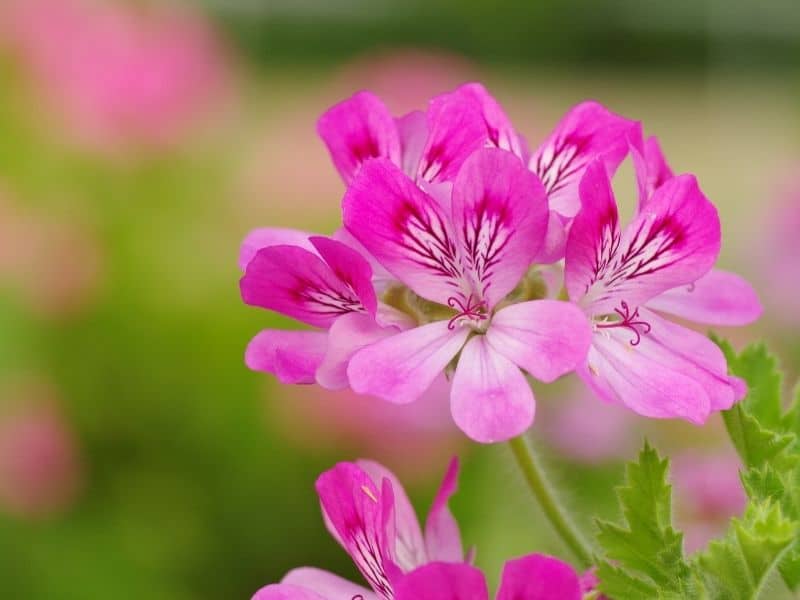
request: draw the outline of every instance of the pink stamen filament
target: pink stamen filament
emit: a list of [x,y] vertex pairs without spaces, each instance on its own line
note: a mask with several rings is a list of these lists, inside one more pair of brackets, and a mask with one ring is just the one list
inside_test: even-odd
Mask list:
[[631,313],[629,306],[626,301],[621,301],[621,307],[614,310],[622,320],[609,323],[599,323],[595,326],[599,329],[608,329],[620,327],[627,328],[635,334],[635,338],[630,340],[631,346],[637,346],[641,341],[641,335],[649,333],[653,327],[647,322],[640,319],[639,310],[638,308]]
[[462,318],[466,318],[481,321],[488,319],[488,309],[485,299],[473,305],[473,294],[470,294],[465,305],[462,300],[456,297],[452,297],[448,298],[448,306],[460,312],[448,321],[448,329],[453,330]]

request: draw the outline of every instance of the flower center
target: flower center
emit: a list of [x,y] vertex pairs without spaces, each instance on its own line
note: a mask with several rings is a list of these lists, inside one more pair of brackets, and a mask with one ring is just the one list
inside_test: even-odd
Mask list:
[[614,310],[620,320],[609,322],[606,321],[594,324],[597,329],[609,329],[622,327],[630,330],[635,336],[630,341],[631,346],[637,346],[641,341],[642,334],[648,334],[651,330],[651,326],[648,322],[641,319],[637,307],[632,313],[629,306],[626,301],[621,301],[621,307]]
[[479,300],[471,294],[465,301],[461,298],[455,296],[448,298],[448,305],[459,312],[448,321],[448,329],[453,330],[457,326],[467,324],[477,331],[481,331],[485,330],[489,317],[487,304],[485,300]]

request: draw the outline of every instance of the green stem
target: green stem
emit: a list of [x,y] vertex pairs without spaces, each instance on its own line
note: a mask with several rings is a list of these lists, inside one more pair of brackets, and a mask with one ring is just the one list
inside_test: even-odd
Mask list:
[[536,498],[543,512],[566,545],[573,553],[584,569],[592,565],[592,553],[590,548],[559,504],[556,498],[554,490],[548,481],[531,448],[523,435],[510,440],[509,444],[518,465],[531,491]]

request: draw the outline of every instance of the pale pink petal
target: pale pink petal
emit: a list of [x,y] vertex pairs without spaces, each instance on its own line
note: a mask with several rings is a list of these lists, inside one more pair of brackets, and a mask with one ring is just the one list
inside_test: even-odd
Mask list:
[[476,150],[486,145],[489,140],[487,124],[483,115],[481,105],[470,95],[457,90],[451,93],[440,95],[432,100],[427,112],[429,136],[422,155],[417,174],[418,178],[433,182],[448,181],[454,179],[464,161]]
[[464,564],[453,564],[441,562],[434,562],[420,568],[400,579],[395,586],[394,600],[488,600],[488,590],[484,576],[477,568]]
[[439,490],[435,498],[425,524],[425,544],[429,561],[464,562],[464,554],[459,527],[448,506],[449,499],[457,490],[459,463],[457,457],[452,459]]
[[303,567],[291,570],[282,580],[283,584],[296,586],[316,593],[326,600],[348,600],[360,596],[365,600],[377,600],[377,596],[369,590],[346,580],[334,574],[313,567]]
[[368,474],[376,486],[381,486],[384,479],[388,480],[392,486],[395,504],[394,508],[396,537],[393,556],[395,564],[403,571],[410,571],[428,561],[425,544],[419,522],[415,511],[401,483],[393,473],[381,464],[368,460],[360,460],[355,463]]
[[369,264],[372,270],[372,282],[376,293],[381,293],[386,290],[389,286],[397,281],[367,250],[346,228],[342,227],[334,232],[331,237],[336,240],[352,248],[360,254]]
[[358,393],[374,395],[391,402],[400,404],[414,401],[426,391],[460,350],[471,331],[466,327],[449,328],[445,321],[433,323],[406,331],[359,350],[351,359],[348,369],[348,377],[352,389]]
[[291,245],[298,246],[312,252],[316,252],[309,240],[313,234],[303,231],[285,228],[260,228],[254,230],[247,234],[240,247],[239,262],[239,267],[244,271],[250,261],[261,248],[279,245]]
[[428,121],[425,112],[416,110],[409,113],[397,119],[396,124],[399,133],[402,155],[401,166],[404,173],[412,178],[416,178],[417,172],[428,137]]
[[693,176],[677,176],[661,186],[647,204],[620,235],[617,222],[617,212],[605,167],[597,161],[589,167],[581,186],[581,197],[585,207],[574,220],[567,245],[566,258],[566,284],[571,299],[579,302],[594,314],[609,314],[624,301],[632,308],[678,285],[692,283],[709,271],[717,258],[720,246],[720,224],[716,209],[701,192]]
[[436,200],[424,192],[389,161],[378,159],[366,163],[346,193],[343,202],[343,220],[346,227],[388,271],[422,297],[443,304],[463,287],[461,261],[450,219]]
[[328,148],[334,163],[345,183],[349,183],[358,171],[363,162],[370,158],[381,157],[400,165],[401,152],[399,135],[393,118],[381,100],[369,92],[362,91],[332,107],[319,119],[317,127],[318,132]]
[[258,591],[252,598],[252,600],[335,600],[334,596],[322,596],[306,588],[289,584],[271,584]]
[[[330,244],[338,244],[340,253],[350,260],[349,271],[337,273],[317,255],[296,246],[281,245],[262,248],[248,264],[246,271],[240,282],[241,295],[245,303],[278,312],[317,327],[329,327],[338,316],[354,312],[367,312],[370,307],[365,305],[357,292],[349,283],[356,285],[362,294],[369,285],[369,266],[357,252],[340,243],[330,240]],[[365,299],[368,304],[375,303],[373,291],[372,297],[367,295]]]
[[274,374],[282,384],[309,384],[315,382],[315,374],[326,352],[327,336],[324,332],[310,331],[298,331],[264,330],[255,336],[246,349],[245,363],[250,369]]
[[501,106],[480,83],[469,83],[460,87],[455,93],[473,98],[480,106],[487,130],[488,140],[495,147],[511,152],[519,158],[524,158],[525,150],[521,139],[515,130],[510,120]]
[[641,415],[654,418],[681,418],[697,424],[703,424],[711,412],[711,401],[703,386],[682,370],[685,365],[671,353],[667,352],[650,340],[650,334],[642,335],[639,345],[632,346],[636,334],[624,328],[606,329],[595,334],[586,365],[579,368],[577,372],[587,385],[604,400],[622,404]]
[[327,524],[332,533],[351,557],[362,574],[376,592],[381,593],[391,589],[386,571],[386,563],[391,561],[394,536],[390,522],[393,517],[394,496],[390,481],[383,485],[376,485],[367,473],[354,463],[342,462],[320,475],[315,485]]
[[452,197],[453,222],[471,278],[490,309],[507,295],[519,282],[543,244],[548,222],[547,198],[544,189],[536,176],[526,169],[519,159],[508,152],[492,147],[474,152],[464,163],[455,180]]
[[338,318],[330,328],[328,332],[326,352],[316,371],[316,382],[321,386],[330,390],[337,390],[346,389],[349,385],[347,374],[347,366],[353,354],[362,348],[399,332],[399,328],[391,327],[382,327],[369,315],[361,313],[352,313]]
[[521,558],[509,561],[505,564],[501,578],[501,583],[497,593],[496,600],[580,600],[582,596],[578,575],[571,566],[553,557],[539,554],[533,554]]
[[338,280],[344,283],[349,289],[353,290],[363,306],[370,315],[374,316],[377,309],[377,298],[372,283],[372,271],[367,260],[352,248],[336,240],[320,236],[313,236],[310,241],[318,253],[331,269]]
[[476,336],[465,345],[461,353],[453,380],[451,395],[451,408],[455,422],[469,437],[478,442],[489,443],[508,440],[527,430],[533,421],[535,408],[533,392],[517,366],[493,349],[484,336]]
[[639,124],[615,114],[596,102],[584,102],[571,109],[530,159],[529,168],[540,177],[549,195],[551,209],[567,217],[575,216],[581,207],[578,191],[579,183],[587,166],[596,158],[600,159],[610,174],[614,173],[628,152],[628,137]]
[[552,300],[539,300],[515,304],[505,307],[496,313],[486,334],[486,338],[492,349],[501,354],[536,378],[549,383],[573,370],[586,359],[592,336],[592,328],[584,313],[572,303]]
[[556,211],[549,211],[547,230],[543,244],[539,252],[535,258],[535,262],[540,265],[556,263],[564,258],[566,249],[566,245],[571,221],[564,222],[567,220]]
[[764,310],[755,290],[745,279],[733,273],[716,269],[712,270],[692,284],[677,287],[667,291],[647,302],[647,307],[692,321],[716,326],[738,326],[750,324],[758,319]]

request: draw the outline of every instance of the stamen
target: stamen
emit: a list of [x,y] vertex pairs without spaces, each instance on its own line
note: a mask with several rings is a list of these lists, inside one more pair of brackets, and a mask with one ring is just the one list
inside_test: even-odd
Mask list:
[[456,315],[449,320],[448,325],[448,329],[453,330],[459,324],[460,320],[465,318],[478,321],[483,321],[488,319],[488,307],[485,300],[482,300],[473,305],[473,294],[470,294],[465,304],[459,297],[452,297],[448,298],[448,306],[459,311]]
[[638,307],[631,313],[629,306],[626,301],[621,301],[621,307],[614,310],[622,320],[608,323],[599,323],[595,326],[600,329],[607,329],[621,327],[627,328],[635,334],[635,338],[630,340],[630,345],[635,346],[639,345],[641,341],[641,335],[649,333],[653,327],[647,322],[640,319]]

